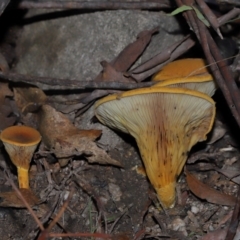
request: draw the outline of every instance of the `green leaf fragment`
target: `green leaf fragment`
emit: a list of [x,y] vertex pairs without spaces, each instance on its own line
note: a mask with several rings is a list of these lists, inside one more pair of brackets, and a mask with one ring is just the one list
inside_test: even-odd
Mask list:
[[172,12],[169,14],[166,15],[172,16],[176,15],[182,12],[190,10],[194,10],[199,20],[203,22],[207,27],[210,27],[210,23],[209,22],[197,8],[193,6],[182,5],[182,6],[176,9]]
[[190,10],[193,8],[191,7],[186,5],[182,5],[182,6],[176,9],[172,12],[169,14],[166,15],[173,16],[185,11]]
[[199,20],[203,22],[207,27],[210,27],[210,23],[208,21],[203,15],[196,7],[192,6],[192,7],[196,14]]

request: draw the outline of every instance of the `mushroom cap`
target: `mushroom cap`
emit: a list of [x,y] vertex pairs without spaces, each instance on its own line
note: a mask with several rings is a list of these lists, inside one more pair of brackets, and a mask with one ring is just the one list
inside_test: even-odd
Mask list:
[[15,165],[16,167],[20,167],[28,170],[31,159],[34,152],[37,146],[41,140],[41,136],[39,132],[33,128],[25,126],[14,126],[4,129],[1,133],[1,139],[12,161]]
[[160,71],[153,75],[152,80],[153,81],[159,81],[171,79],[176,78],[184,78],[192,76],[209,74],[210,75],[211,75],[206,66],[206,62],[204,59],[198,58],[188,58],[186,59],[182,59],[174,61],[170,63],[163,67]]
[[208,74],[207,75],[191,76],[192,77],[182,78],[177,78],[168,80],[160,81],[153,86],[156,87],[166,87],[164,86],[171,87],[175,87],[186,88],[198,91],[206,94],[210,96],[213,96],[217,88],[217,86],[214,80],[213,79],[212,75]]
[[18,146],[28,146],[37,145],[41,140],[41,136],[39,132],[33,128],[25,126],[12,126],[5,129],[1,132],[1,139],[5,144],[5,142],[11,144]]
[[112,128],[120,130],[126,133],[130,133],[136,140],[150,181],[158,194],[159,199],[163,206],[167,208],[173,206],[175,199],[175,186],[177,178],[181,172],[187,158],[187,155],[193,145],[206,139],[206,134],[211,130],[215,115],[215,103],[209,96],[200,92],[188,89],[180,88],[155,87],[146,88],[128,91],[121,94],[114,94],[106,97],[95,103],[95,113],[98,119],[104,124]]

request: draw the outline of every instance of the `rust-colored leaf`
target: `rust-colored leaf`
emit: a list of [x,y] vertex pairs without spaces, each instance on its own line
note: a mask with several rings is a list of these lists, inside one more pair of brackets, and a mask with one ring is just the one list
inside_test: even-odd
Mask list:
[[[155,28],[151,30],[145,30],[139,33],[137,39],[132,43],[131,43],[124,48],[115,59],[111,61],[110,65],[118,72],[124,72],[128,70],[137,59],[143,52],[150,41],[153,34],[157,32],[159,28]],[[104,77],[104,71],[97,76],[95,80],[104,80],[103,75]]]
[[222,193],[212,188],[198,180],[197,178],[186,170],[185,169],[185,173],[187,178],[187,182],[190,189],[197,197],[207,200],[208,202],[223,205],[234,206],[236,203],[236,198],[233,196]]
[[131,66],[137,59],[142,53],[145,49],[146,47],[149,43],[153,34],[157,32],[159,28],[157,26],[156,28],[149,30],[145,30],[139,33],[135,42],[131,43],[123,49],[121,53],[111,62],[112,66],[118,71],[123,71],[121,72],[128,70]]
[[226,229],[218,229],[214,231],[209,233],[204,236],[199,239],[201,240],[225,240],[226,235],[227,233]]
[[102,61],[101,64],[103,68],[102,79],[100,80],[107,81],[111,81],[115,80],[113,81],[125,82],[129,82],[129,78],[125,77],[122,72],[116,70],[112,65],[105,61]]
[[[102,62],[103,70],[99,73],[95,79],[95,81],[117,81],[122,82],[133,81],[133,79],[129,76],[125,76],[124,72],[126,72],[133,64],[143,52],[150,41],[153,34],[157,32],[159,28],[155,28],[151,30],[145,30],[139,33],[136,41],[132,43],[131,43],[123,49],[115,59],[109,63],[105,61]],[[110,93],[108,90],[95,90],[92,92],[87,96],[81,100],[81,102],[86,104],[92,101],[100,96],[104,96]]]
[[[25,204],[24,204],[15,191],[10,191],[12,192],[1,192],[0,195],[0,206],[3,207],[7,207],[22,208],[26,208]],[[23,196],[30,206],[34,206],[38,204],[39,204],[40,200],[38,198],[31,190],[27,189],[19,189],[19,190]]]

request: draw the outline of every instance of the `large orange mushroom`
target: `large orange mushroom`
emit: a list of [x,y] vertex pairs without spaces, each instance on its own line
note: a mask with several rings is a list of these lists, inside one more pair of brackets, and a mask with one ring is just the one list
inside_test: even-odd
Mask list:
[[153,75],[152,80],[155,81],[160,81],[172,79],[177,78],[187,78],[192,76],[196,76],[204,78],[204,77],[212,79],[212,75],[211,74],[206,66],[206,62],[204,59],[200,58],[185,58],[187,59],[182,59],[174,61],[170,63],[165,66],[158,72]]
[[194,76],[184,79],[180,78],[171,79],[171,80],[160,81],[153,86],[156,87],[177,87],[190,89],[198,91],[206,94],[209,96],[213,96],[217,88],[216,82],[212,80],[214,79],[205,78],[201,78]]
[[215,105],[213,100],[207,95],[197,91],[181,88],[157,87],[146,88],[128,91],[121,94],[114,94],[103,98],[95,103],[95,113],[98,119],[104,124],[110,127],[132,135],[136,139],[145,167],[148,178],[155,189],[159,199],[163,207],[168,208],[174,206],[176,181],[187,159],[188,153],[193,145],[200,141],[205,141],[207,133],[211,130],[215,115]]
[[170,63],[152,77],[152,81],[156,81],[155,87],[166,87],[164,86],[172,87],[176,87],[187,88],[205,93],[210,96],[213,96],[217,87],[212,75],[210,73],[206,67],[205,60],[197,58],[198,59],[184,59],[175,61]]
[[24,189],[29,189],[29,179],[28,172],[33,154],[41,140],[41,136],[39,132],[33,128],[25,126],[13,126],[5,129],[1,132],[1,140],[3,143],[8,154],[9,154],[10,158],[13,163],[17,168],[18,174],[19,188]]

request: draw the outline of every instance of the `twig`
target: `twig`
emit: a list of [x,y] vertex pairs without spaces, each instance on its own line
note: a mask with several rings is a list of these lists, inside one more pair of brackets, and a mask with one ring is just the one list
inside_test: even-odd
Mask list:
[[170,1],[164,0],[166,1],[134,1],[130,2],[124,1],[49,1],[44,2],[38,1],[40,2],[30,1],[23,1],[19,3],[18,7],[21,8],[28,8],[26,9],[33,8],[58,9],[85,9],[104,10],[133,9],[157,10],[171,7]]
[[0,17],[9,3],[10,1],[10,0],[1,0],[0,9]]
[[229,12],[218,18],[218,21],[220,26],[225,24],[226,23],[231,19],[239,15],[240,13],[240,9],[238,8],[233,8],[233,9],[229,11]]
[[[218,85],[222,91],[225,98],[239,126],[240,126],[240,102],[238,89],[235,82],[231,75],[230,71],[227,67],[225,62],[221,56],[221,55],[206,26],[198,19],[193,11],[187,11],[188,15],[194,23],[191,22],[192,25],[197,26],[193,29],[196,34],[201,44],[210,67],[214,76],[216,81],[217,81]],[[184,3],[191,6],[195,2],[192,0],[185,0]],[[183,4],[181,0],[176,0],[177,4],[180,6]],[[208,45],[211,44],[211,46]]]
[[218,4],[227,4],[235,6],[240,6],[240,4],[239,0],[217,0]]
[[219,22],[216,16],[215,15],[206,3],[202,0],[196,0],[196,1],[204,14],[204,15],[208,20],[211,25],[218,34],[221,39],[223,39],[223,37],[219,29]]
[[[172,61],[186,52],[192,47],[195,45],[195,41],[187,36],[182,43],[176,43],[164,52],[157,55],[148,61],[144,63],[127,74],[134,78],[134,79],[138,81],[142,81],[146,79],[148,77],[152,75],[161,69],[163,66]],[[141,72],[146,69],[149,68],[151,69]],[[165,59],[169,59],[165,61],[164,62]],[[167,55],[168,56],[163,56],[163,55]]]
[[[216,62],[216,64],[220,72],[220,74],[219,75],[218,71],[213,71],[213,75],[215,76],[216,80],[224,95],[228,103],[229,107],[233,114],[237,122],[239,127],[240,127],[240,96],[238,88],[234,80],[233,75],[228,66],[226,62],[222,57],[216,44],[207,30],[206,32],[208,43],[209,45],[210,43],[210,50],[214,58],[214,61],[209,62],[209,58],[208,61],[209,63]],[[234,105],[230,103],[233,101]],[[230,99],[232,99],[233,100],[231,102]],[[213,68],[214,70],[214,65]]]
[[52,237],[92,237],[99,238],[108,239],[113,239],[111,240],[115,239],[110,236],[112,235],[101,233],[84,233],[78,232],[80,233],[51,233],[47,236]]
[[189,40],[190,36],[191,35],[187,35],[186,37],[168,47],[167,49],[156,55],[149,60],[143,63],[132,70],[129,72],[135,74],[144,72],[166,61],[170,58],[172,53],[178,49],[183,43],[187,42],[188,46],[191,42],[191,40]]
[[[39,87],[43,90],[52,90],[50,89],[58,90],[62,89],[66,90],[87,89],[108,89],[127,90],[145,87],[148,87],[153,85],[156,83],[150,82],[141,83],[125,82],[119,82],[111,81],[107,82],[101,81],[83,81],[79,80],[61,79],[52,78],[44,77],[39,77],[20,74],[14,73],[6,73],[0,72],[0,79],[5,80],[16,83],[21,82],[30,84],[35,85]],[[45,87],[41,85],[44,84],[49,86]]]
[[111,226],[110,230],[107,232],[112,233],[113,230],[116,225],[119,221],[128,211],[128,209],[124,211],[114,222]]
[[227,240],[232,240],[234,237],[236,233],[238,226],[240,218],[240,189],[239,187],[238,194],[238,195],[235,207],[234,206],[234,210],[232,216],[231,222],[230,222],[226,238],[224,239]]
[[42,231],[38,239],[39,240],[43,240],[50,235],[49,234],[49,233],[53,226],[57,223],[58,223],[58,221],[64,212],[69,203],[69,202],[72,197],[73,193],[73,189],[72,189],[69,195],[67,200],[66,200],[58,213],[54,218],[52,222],[51,222],[47,228]]
[[39,227],[43,232],[44,228],[42,224],[35,214],[30,206],[23,196],[19,190],[10,178],[5,174],[6,179],[7,179],[15,191],[18,196],[22,201],[34,219],[37,224],[38,224]]

